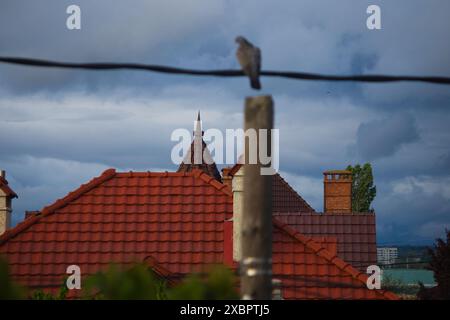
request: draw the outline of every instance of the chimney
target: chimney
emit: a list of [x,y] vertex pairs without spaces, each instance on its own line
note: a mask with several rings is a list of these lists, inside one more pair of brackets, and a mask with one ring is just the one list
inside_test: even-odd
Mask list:
[[0,170],[0,235],[4,233],[8,229],[10,228],[11,222],[11,215],[12,211],[11,200],[17,196],[13,190],[9,187],[6,178],[6,174],[4,170]]
[[352,175],[351,171],[343,170],[332,170],[324,172],[324,213],[332,214],[333,213],[339,213],[352,214]]
[[242,166],[233,176],[231,181],[232,185],[233,199],[233,261],[240,261],[242,256],[241,245],[241,226],[243,210],[243,203],[244,167]]

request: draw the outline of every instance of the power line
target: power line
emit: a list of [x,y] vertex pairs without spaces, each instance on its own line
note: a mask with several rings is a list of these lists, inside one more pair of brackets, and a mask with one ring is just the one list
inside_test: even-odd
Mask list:
[[[235,77],[246,76],[241,70],[200,70],[172,67],[168,66],[132,63],[83,63],[61,62],[46,60],[12,57],[0,57],[0,62],[4,63],[29,66],[55,68],[83,69],[88,70],[119,70],[123,69],[148,71],[162,73],[202,76]],[[422,82],[447,85],[450,85],[450,77],[432,76],[403,76],[381,75],[350,75],[346,76],[334,75],[327,75],[312,73],[284,71],[266,71],[262,70],[259,75],[265,76],[314,81],[347,81],[376,83],[405,81],[412,82]]]
[[413,261],[409,262],[404,262],[396,263],[380,264],[381,267],[395,266],[402,265],[411,265],[424,264],[428,264],[431,262],[429,261]]

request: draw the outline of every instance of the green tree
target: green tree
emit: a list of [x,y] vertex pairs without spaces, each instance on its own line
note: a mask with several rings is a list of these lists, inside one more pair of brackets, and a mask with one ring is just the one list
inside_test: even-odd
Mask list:
[[33,291],[29,297],[29,299],[34,300],[65,300],[69,289],[68,290],[66,283],[67,277],[68,276],[64,277],[63,281],[59,290],[56,294],[51,294],[53,293],[46,292],[41,289],[40,289]]
[[[88,277],[83,283],[83,294],[85,299],[128,300],[161,300],[172,299],[205,300],[240,299],[236,288],[237,280],[232,271],[223,265],[216,265],[204,274],[192,274],[181,280],[174,283],[168,282],[163,278],[159,277],[148,265],[137,263],[132,265],[124,266],[112,264],[106,269]],[[6,262],[0,258],[0,300],[7,299],[58,300],[67,299],[66,276],[58,293],[53,294],[39,289],[27,295],[26,290],[13,282]]]
[[122,300],[161,300],[166,299],[166,286],[164,281],[158,278],[148,266],[139,263],[130,267],[126,267],[115,264],[111,264],[107,270],[98,272],[87,279],[84,284],[84,294],[86,298],[91,299]]
[[367,212],[372,211],[371,204],[374,199],[376,195],[376,186],[374,186],[374,182],[372,170],[372,167],[370,163],[367,163],[362,166],[358,164],[354,166],[348,165],[346,169],[352,172],[352,212]]
[[25,297],[25,293],[23,288],[18,285],[12,280],[7,262],[7,261],[0,257],[0,300],[21,299]]
[[431,259],[427,269],[432,270],[437,286],[433,288],[427,289],[421,283],[421,288],[418,294],[418,298],[424,300],[434,299],[443,300],[450,300],[450,230],[446,230],[446,241],[442,239],[437,239],[433,249],[429,248],[428,251]]
[[240,299],[236,289],[236,279],[232,271],[228,268],[222,265],[218,265],[211,269],[209,273],[204,277],[197,275],[188,276],[182,283],[172,288],[168,292],[168,298],[172,300],[227,300]]
[[107,270],[98,272],[98,273],[89,277],[84,284],[84,294],[87,299],[125,300],[129,299],[138,300],[142,299],[149,300],[184,299],[189,300],[201,300],[238,299],[239,297],[235,288],[236,280],[232,271],[224,266],[216,266],[204,275],[193,274],[188,276],[178,283],[168,286],[165,280],[158,277],[148,266],[141,264],[136,264],[131,267],[123,267],[112,263]]

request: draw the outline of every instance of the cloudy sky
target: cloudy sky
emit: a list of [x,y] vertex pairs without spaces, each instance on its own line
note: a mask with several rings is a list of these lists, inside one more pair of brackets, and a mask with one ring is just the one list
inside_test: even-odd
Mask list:
[[[252,0],[178,0],[122,1],[2,0],[0,4],[0,55],[63,60],[78,62],[107,61],[126,61],[205,69],[236,68],[234,37],[243,34],[262,49],[263,69],[293,70],[334,74],[371,73],[422,75],[450,75],[449,2],[439,0],[353,1],[297,0],[284,1]],[[201,78],[126,71],[100,72],[34,69],[0,64],[0,168],[6,170],[11,185],[20,196],[14,202],[14,224],[23,219],[23,211],[40,209],[110,167],[122,170],[175,170],[169,154],[176,143],[170,140],[171,132],[179,127],[191,130],[197,110],[201,109],[204,128],[239,128],[243,120],[243,99],[253,94],[244,78],[227,79]],[[323,82],[317,83],[269,78],[262,78],[263,94],[272,94],[276,105],[276,127],[280,129],[280,168],[284,176],[316,210],[322,210],[322,170],[343,168],[348,164],[372,162],[378,194],[374,204],[377,214],[378,240],[380,244],[428,244],[450,225],[450,87],[425,84],[343,84]],[[381,6],[382,30],[369,31],[366,26],[366,9],[371,3]],[[66,7],[74,3],[81,7],[81,30],[71,31],[66,28]]]

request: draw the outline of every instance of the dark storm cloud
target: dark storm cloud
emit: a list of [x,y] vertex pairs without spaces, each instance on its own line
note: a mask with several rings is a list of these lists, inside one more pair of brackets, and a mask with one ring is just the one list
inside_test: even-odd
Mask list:
[[[214,99],[221,96],[220,92],[212,90],[210,98],[204,95],[202,105],[198,105],[198,100],[191,98],[181,100],[174,98],[182,93],[195,97],[199,90],[173,89],[151,97],[139,97],[125,93],[121,98],[118,94],[112,98],[107,96],[73,94],[61,99],[52,100],[38,95],[31,98],[0,100],[0,107],[3,111],[2,126],[0,126],[0,144],[2,148],[1,159],[15,155],[30,155],[42,158],[46,157],[83,162],[105,163],[111,166],[140,168],[157,167],[171,166],[170,151],[175,143],[170,140],[172,131],[177,128],[187,128],[191,130],[196,111],[206,104],[221,110],[228,109],[227,103],[218,106]],[[202,114],[209,117],[208,126],[221,128],[220,121],[214,123],[214,112],[207,109]],[[233,112],[227,117],[221,117],[221,121],[232,116]],[[232,105],[236,103],[229,99]]]
[[[203,68],[222,68],[236,67],[233,38],[238,34],[246,34],[261,47],[263,52],[263,64],[266,68],[293,69],[315,72],[338,73],[365,72],[450,74],[450,50],[447,44],[448,21],[445,14],[450,8],[450,4],[436,1],[379,1],[383,16],[383,29],[375,32],[368,31],[365,25],[366,9],[370,1],[308,1],[245,1],[193,1],[188,4],[172,0],[134,1],[132,6],[123,0],[112,5],[109,1],[76,1],[82,9],[82,31],[70,31],[65,28],[66,8],[72,1],[7,1],[1,2],[5,9],[0,11],[0,54],[80,61],[133,61]],[[101,73],[53,70],[48,71],[1,66],[3,86],[16,91],[51,90],[81,86],[90,90],[113,86],[165,86],[174,82],[195,83],[216,82],[239,91],[238,80],[224,81],[153,75],[138,73]],[[339,96],[352,96],[365,99],[367,106],[374,100],[379,106],[420,94],[449,97],[449,93],[443,87],[411,86],[378,87],[363,85],[341,85],[326,83],[302,83],[282,80],[264,79],[273,93],[317,97],[327,92]],[[389,95],[379,94],[384,92],[391,90]]]
[[390,156],[400,149],[403,145],[417,141],[420,137],[415,120],[409,113],[395,113],[387,118],[378,120],[374,120],[360,125],[357,132],[357,141],[356,143],[357,151],[364,161],[369,161],[384,157]]
[[[66,8],[74,1],[54,1],[48,0],[32,1],[11,1],[7,0],[0,11],[0,54],[74,61],[133,61],[160,64],[168,63],[177,64],[191,59],[198,64],[203,60],[208,61],[208,56],[216,57],[217,53],[224,54],[221,48],[211,46],[212,39],[221,38],[219,33],[202,41],[198,41],[207,26],[212,25],[219,15],[223,14],[221,1],[193,1],[188,7],[172,0],[134,1],[132,6],[126,1],[117,2],[113,5],[108,1],[102,0],[96,1],[80,0],[75,3],[81,7],[82,19],[82,30],[70,31],[66,28]],[[81,86],[90,88],[99,84],[135,84],[141,81],[144,77],[134,74],[135,82],[117,73],[112,77],[108,73],[100,74],[89,72],[27,69],[15,67],[1,68],[3,85],[14,91],[22,90],[26,92],[37,90],[60,89],[64,86],[68,87]],[[147,76],[146,83],[152,83],[151,78]],[[202,50],[203,54],[199,55],[198,50]]]
[[450,180],[448,176],[435,179],[428,176],[420,176],[416,177],[407,177],[393,181],[389,183],[379,183],[377,189],[379,194],[378,199],[374,202],[378,212],[379,238],[392,243],[396,241],[404,243],[409,241],[419,243],[429,242],[438,237],[443,237],[445,228],[450,228],[450,215],[448,214],[450,209],[450,190],[449,186]]

